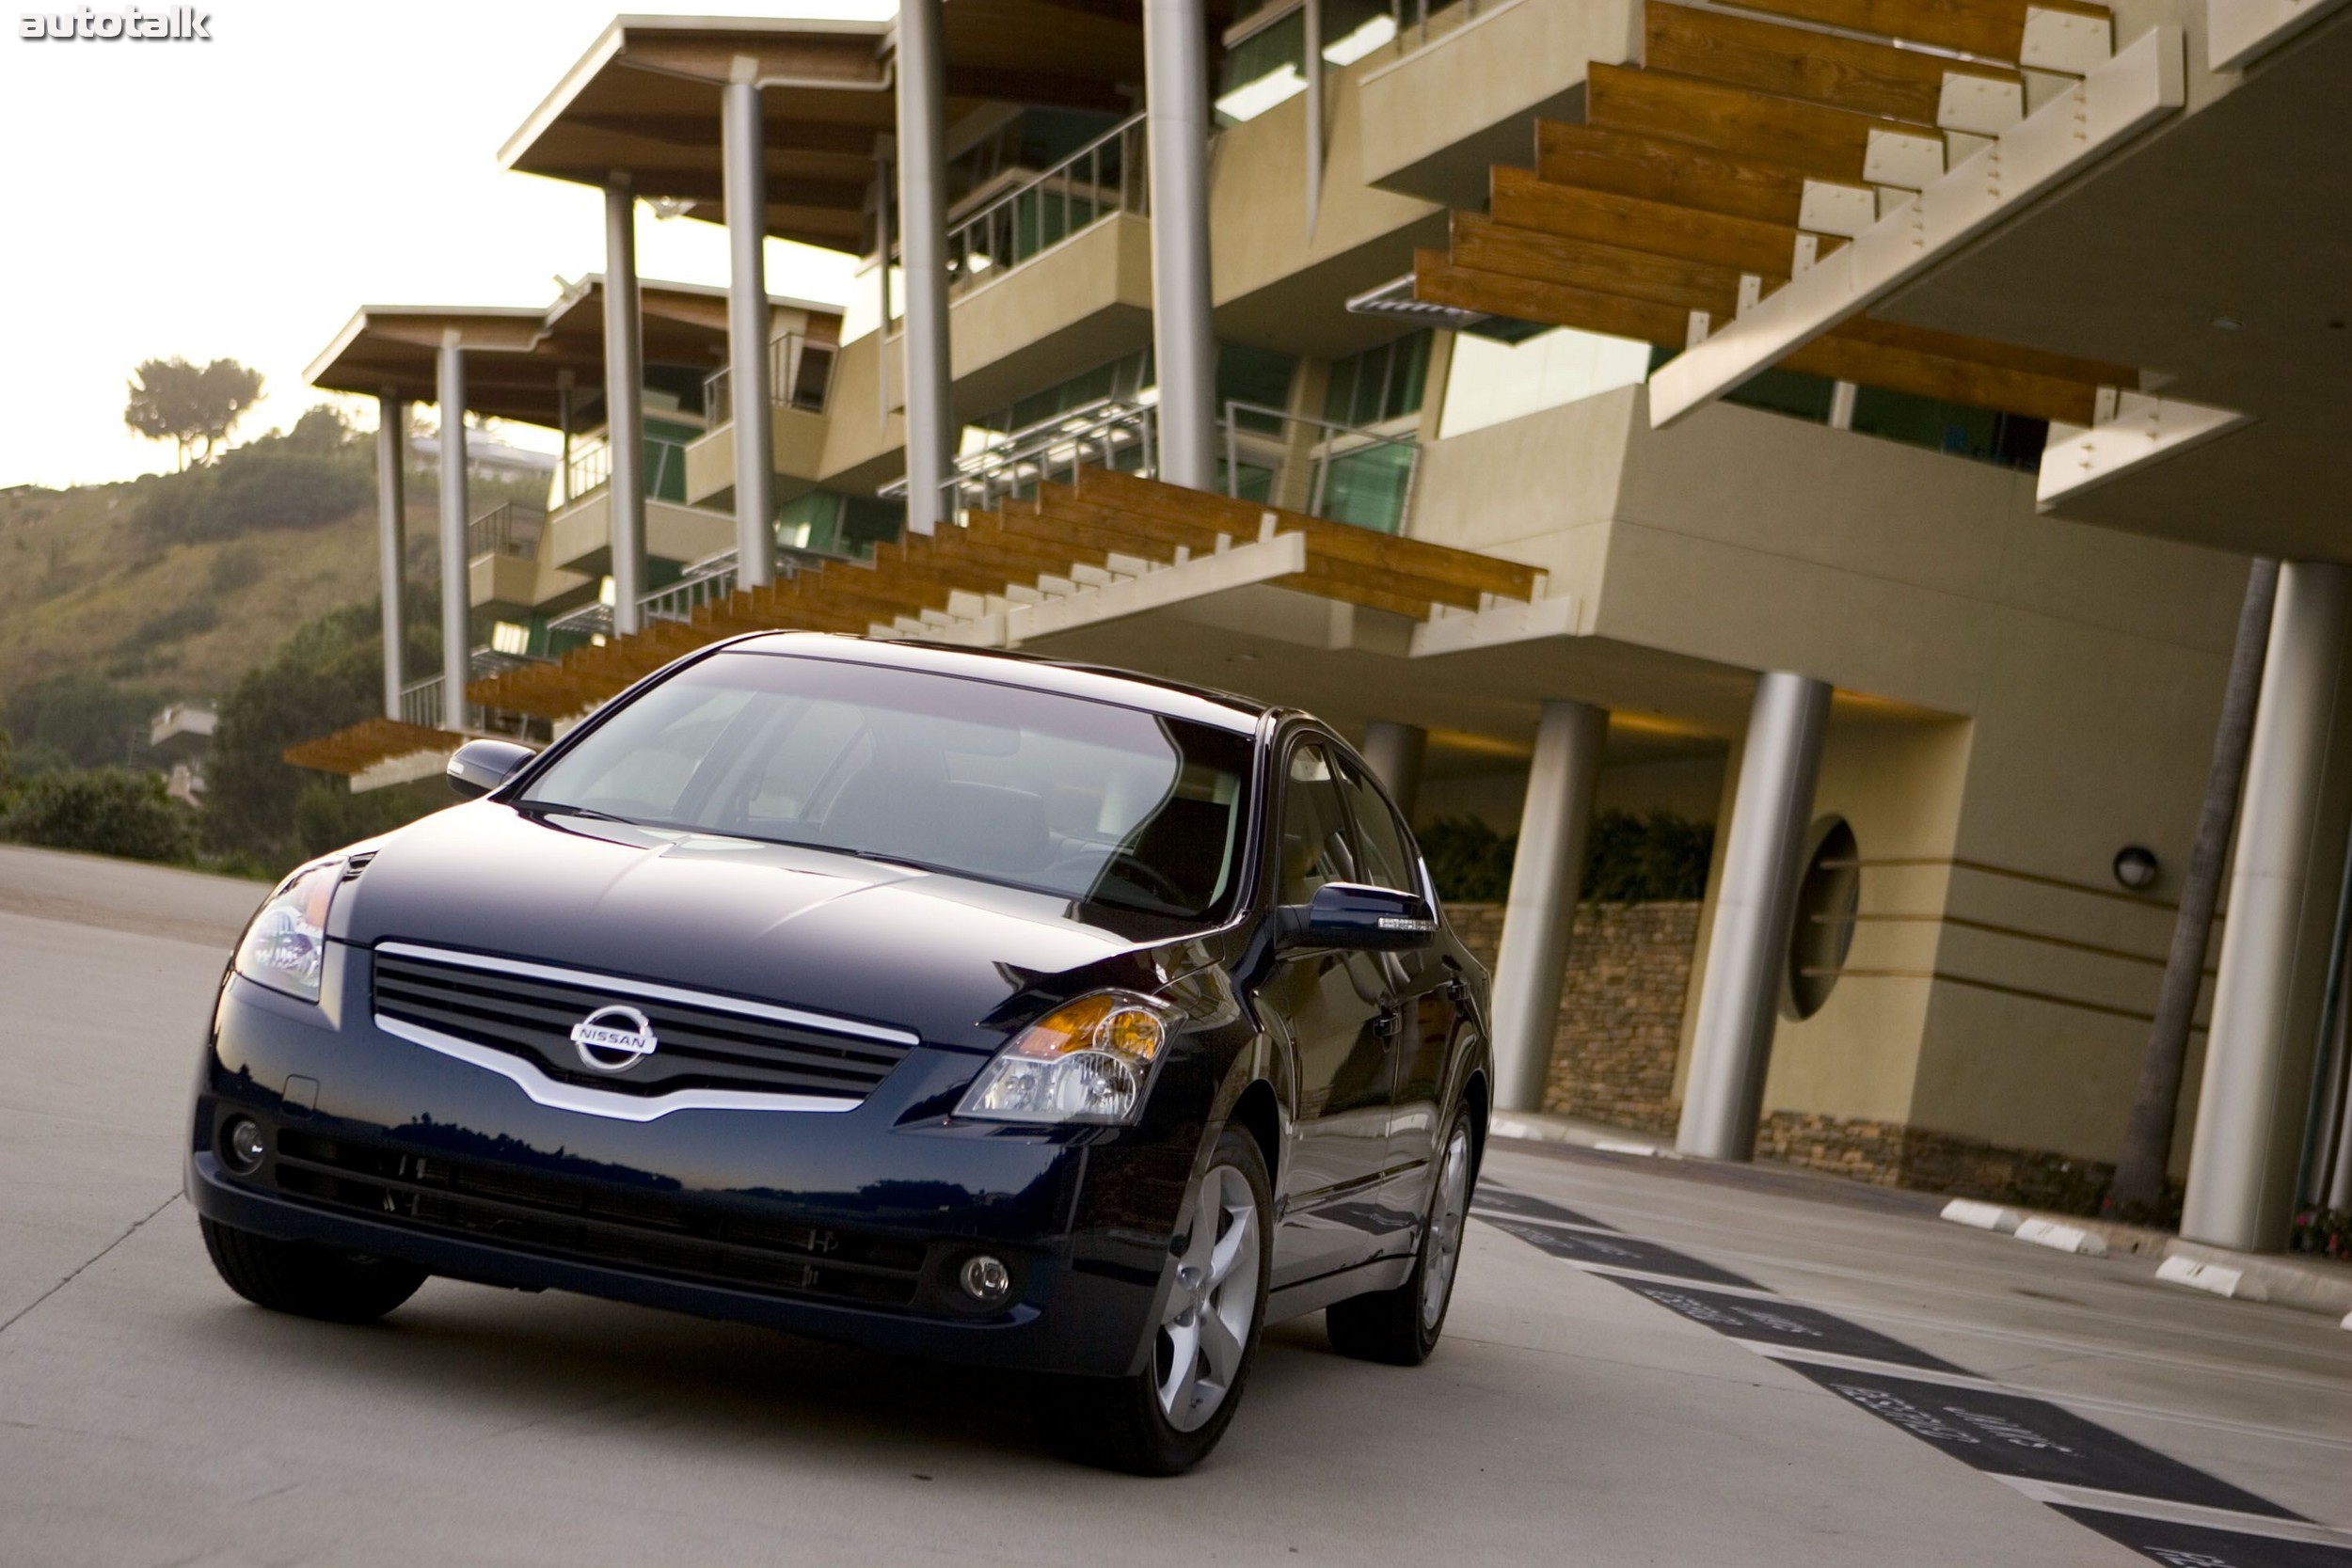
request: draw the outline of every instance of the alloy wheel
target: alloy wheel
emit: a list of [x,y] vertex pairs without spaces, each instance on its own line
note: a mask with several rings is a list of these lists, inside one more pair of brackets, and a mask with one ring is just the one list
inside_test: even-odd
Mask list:
[[1444,1314],[1457,1261],[1469,1203],[1470,1157],[1468,1127],[1457,1123],[1448,1143],[1438,1178],[1425,1246],[1420,1308],[1423,1333],[1433,1331]]
[[1226,1399],[1240,1372],[1257,1308],[1261,1251],[1258,1207],[1249,1180],[1237,1166],[1219,1164],[1204,1174],[1195,1198],[1190,1233],[1178,1256],[1176,1274],[1160,1327],[1155,1370],[1160,1409],[1171,1429],[1194,1432],[1210,1420]]

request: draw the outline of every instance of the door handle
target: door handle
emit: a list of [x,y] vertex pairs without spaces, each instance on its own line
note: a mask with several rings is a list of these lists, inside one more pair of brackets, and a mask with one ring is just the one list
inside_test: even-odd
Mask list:
[[1400,1029],[1402,1019],[1401,1011],[1393,1006],[1383,1009],[1376,1018],[1374,1025],[1375,1033],[1385,1038],[1396,1037]]

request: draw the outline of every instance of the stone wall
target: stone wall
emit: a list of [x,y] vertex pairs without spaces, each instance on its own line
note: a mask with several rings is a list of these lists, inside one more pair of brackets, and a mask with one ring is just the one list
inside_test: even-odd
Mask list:
[[[1585,903],[1577,911],[1544,1109],[1646,1132],[1671,1132],[1679,1110],[1673,1094],[1676,1059],[1701,908],[1696,900],[1633,904]],[[1500,944],[1502,905],[1450,905],[1448,913],[1461,938],[1490,968]]]
[[[1544,1109],[1648,1132],[1672,1134],[1679,1114],[1673,1083],[1685,1001],[1697,938],[1700,904],[1694,902],[1582,904],[1577,912]],[[1759,1123],[1756,1155],[1881,1185],[1945,1192],[2049,1210],[2092,1212],[2112,1175],[2112,1165],[1899,1124],[1776,1109]],[[1456,904],[1446,911],[1460,938],[1491,970],[1500,943],[1503,907],[1496,904]]]

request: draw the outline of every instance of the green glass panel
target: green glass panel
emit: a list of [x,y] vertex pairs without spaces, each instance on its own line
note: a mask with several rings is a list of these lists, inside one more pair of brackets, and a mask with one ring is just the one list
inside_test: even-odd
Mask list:
[[1334,457],[1329,462],[1324,483],[1321,515],[1381,532],[1397,532],[1402,520],[1414,453],[1411,448],[1400,444],[1383,443]]

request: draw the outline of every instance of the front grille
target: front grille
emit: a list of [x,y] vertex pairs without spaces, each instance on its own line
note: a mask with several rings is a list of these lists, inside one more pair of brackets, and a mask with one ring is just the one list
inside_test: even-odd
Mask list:
[[398,1151],[361,1142],[281,1130],[269,1171],[280,1192],[304,1202],[425,1231],[492,1243],[505,1248],[765,1293],[811,1295],[882,1307],[905,1307],[914,1298],[926,1255],[924,1244],[897,1238],[795,1223],[676,1194],[469,1160]]
[[[911,1049],[911,1041],[872,1038],[755,1015],[750,1003],[736,1011],[726,998],[660,999],[616,978],[608,987],[590,975],[543,970],[522,973],[378,949],[373,965],[373,1010],[381,1017],[419,1025],[515,1056],[552,1080],[626,1096],[651,1098],[692,1088],[809,1095],[861,1102]],[[623,1004],[644,1014],[660,1043],[621,1071],[589,1068],[571,1039],[571,1029],[598,1009]]]

